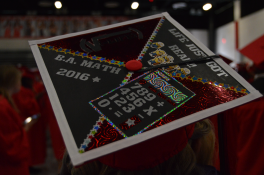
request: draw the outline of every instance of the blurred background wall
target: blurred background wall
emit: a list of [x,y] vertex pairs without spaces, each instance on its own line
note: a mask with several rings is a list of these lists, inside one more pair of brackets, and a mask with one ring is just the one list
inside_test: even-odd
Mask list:
[[[28,45],[27,41],[37,39],[50,37],[85,30],[129,20],[167,11],[171,16],[187,29],[204,44],[214,52],[223,56],[232,61],[238,62],[244,62],[253,64],[252,60],[247,53],[237,56],[237,50],[242,50],[251,43],[263,35],[264,27],[263,19],[264,11],[264,1],[257,1],[243,0],[239,1],[239,5],[235,5],[237,1],[231,0],[138,0],[139,7],[136,10],[131,8],[133,1],[109,0],[92,0],[88,1],[74,0],[76,1],[65,0],[61,1],[62,7],[57,9],[54,5],[55,1],[47,0],[8,0],[0,8],[0,63],[9,62],[15,64],[21,64],[30,67],[36,66]],[[212,6],[211,10],[203,11],[203,5],[210,2]],[[235,17],[235,13],[239,13],[238,18]],[[236,30],[236,22],[238,29]],[[235,46],[237,42],[239,46]]]

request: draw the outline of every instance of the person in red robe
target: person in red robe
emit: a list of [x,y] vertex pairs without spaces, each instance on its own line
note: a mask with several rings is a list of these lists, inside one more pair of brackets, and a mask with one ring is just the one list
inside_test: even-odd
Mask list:
[[21,76],[19,71],[14,66],[8,65],[0,65],[0,138],[1,142],[0,147],[0,175],[11,175],[15,174],[24,175],[29,175],[28,158],[29,160],[29,145],[25,129],[29,129],[29,125],[23,126],[23,122],[17,112],[16,107],[12,100],[11,96],[19,91],[21,86]]
[[[22,75],[22,85],[21,89],[19,93],[13,95],[13,98],[19,110],[19,113],[23,120],[24,120],[29,117],[40,114],[40,108],[38,103],[36,99],[36,94],[33,89],[34,78],[33,73],[28,72],[28,70],[25,70]],[[46,156],[46,121],[45,117],[41,115],[38,119],[34,121],[35,123],[27,133],[29,141],[30,147],[30,160],[31,172],[35,171],[36,172],[41,170],[34,169],[33,166],[35,166],[46,163],[45,162]]]
[[224,124],[225,130],[225,142],[226,158],[230,175],[249,175],[247,174],[257,175],[264,174],[264,168],[263,164],[264,160],[264,153],[263,149],[264,145],[264,140],[262,139],[264,130],[264,99],[263,97],[249,103],[230,110],[225,112]]
[[64,154],[64,152],[66,147],[65,146],[63,138],[56,119],[49,99],[47,94],[45,94],[44,97],[45,98],[46,110],[42,113],[47,116],[49,129],[50,133],[51,141],[52,141],[52,145],[55,157],[58,160],[59,164],[62,159]]
[[40,73],[39,72],[35,70],[34,72],[35,74],[35,81],[33,87],[34,87],[34,91],[36,94],[37,100],[39,104],[41,114],[47,123],[49,130],[52,143],[53,150],[55,157],[58,161],[60,163],[63,157],[64,152],[66,148],[63,140],[62,135],[60,130],[54,113],[52,107],[47,93],[44,85],[41,79]]
[[[263,149],[264,145],[264,140],[262,139],[264,131],[264,98],[262,97],[251,102],[235,108],[224,112],[224,128],[225,150],[225,159],[229,173],[231,175],[259,175],[264,174],[264,168],[263,164],[264,160],[264,153]],[[260,91],[264,95],[264,78],[260,75],[264,75],[264,61],[260,65],[256,65],[249,74],[252,75],[254,70],[255,77],[259,75],[257,79],[256,79],[251,83],[253,87]]]
[[36,97],[40,108],[40,112],[43,120],[44,118],[46,123],[49,129],[52,145],[53,150],[55,158],[57,159],[59,163],[61,162],[65,149],[66,148],[56,119],[47,93],[44,85],[41,79],[40,75],[38,71],[35,71],[35,80],[33,86],[34,92],[36,93]]

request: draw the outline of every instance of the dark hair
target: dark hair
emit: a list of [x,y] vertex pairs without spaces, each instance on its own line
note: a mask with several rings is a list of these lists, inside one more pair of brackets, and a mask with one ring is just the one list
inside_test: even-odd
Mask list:
[[21,81],[21,73],[15,66],[11,65],[0,65],[0,94],[8,100],[8,101],[15,110],[17,110],[17,109],[12,99],[8,93],[7,94],[7,90],[13,87],[14,87],[17,82],[17,81]]
[[34,83],[32,79],[27,77],[22,77],[21,81],[22,79],[22,86],[29,89],[33,89],[33,83]]

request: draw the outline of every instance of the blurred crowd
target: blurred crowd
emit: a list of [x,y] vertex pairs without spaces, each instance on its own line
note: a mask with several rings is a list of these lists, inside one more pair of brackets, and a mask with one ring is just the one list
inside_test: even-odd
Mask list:
[[0,134],[1,146],[0,152],[1,157],[0,162],[1,166],[1,170],[5,175],[6,171],[10,174],[29,174],[25,172],[35,173],[41,171],[33,166],[44,164],[46,159],[46,141],[47,129],[49,132],[54,154],[59,163],[62,159],[65,150],[65,146],[54,114],[46,91],[39,73],[37,69],[33,69],[31,70],[25,67],[17,67],[10,65],[0,65],[0,101],[1,105],[0,112],[0,126],[1,130]]
[[2,16],[0,19],[0,38],[37,38],[50,37],[65,34],[82,31],[94,28],[126,21],[128,20],[128,17],[98,17],[100,16],[94,17],[40,17],[42,16],[34,17],[30,17]]
[[233,69],[235,70],[246,80],[256,89],[261,93],[264,94],[264,62],[261,62],[263,63],[257,65],[255,64],[244,63],[238,64],[232,63],[230,64]]

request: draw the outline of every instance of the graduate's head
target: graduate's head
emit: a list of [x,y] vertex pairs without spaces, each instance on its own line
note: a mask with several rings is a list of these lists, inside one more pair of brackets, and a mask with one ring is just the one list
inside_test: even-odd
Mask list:
[[21,87],[21,73],[15,66],[11,65],[0,65],[0,92],[3,96],[5,92],[6,93],[10,93],[8,94],[11,95],[15,93],[19,92],[19,91]]
[[22,75],[22,79],[21,83],[22,81],[22,86],[30,89],[33,89],[34,77],[33,73],[28,71],[24,71]]
[[138,175],[153,174],[157,175],[170,174],[177,175],[175,174],[187,175],[200,172],[200,168],[196,164],[212,165],[214,152],[215,139],[214,130],[210,121],[207,119],[175,130],[148,140],[138,144],[110,154],[84,164],[75,168],[70,164],[70,160],[67,154],[64,157],[61,175],[91,175],[95,174],[106,175]]

